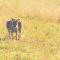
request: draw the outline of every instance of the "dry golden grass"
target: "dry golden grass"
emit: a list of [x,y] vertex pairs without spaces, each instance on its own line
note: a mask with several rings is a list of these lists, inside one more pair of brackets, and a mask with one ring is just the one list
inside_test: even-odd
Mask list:
[[[60,23],[58,23],[60,20],[60,16],[59,18],[60,14],[60,1],[58,0],[49,0],[51,1],[47,0],[46,1],[44,0],[0,0],[0,60],[60,60]],[[19,41],[13,40],[8,39],[8,33],[6,28],[6,24],[7,20],[11,19],[12,17],[15,18],[21,18],[22,26],[22,30],[21,37]]]

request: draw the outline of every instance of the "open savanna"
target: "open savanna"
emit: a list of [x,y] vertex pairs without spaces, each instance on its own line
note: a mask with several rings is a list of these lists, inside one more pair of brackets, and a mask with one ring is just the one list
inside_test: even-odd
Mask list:
[[[60,16],[59,18],[60,14],[60,1],[58,0],[49,0],[51,1],[47,0],[46,1],[44,0],[7,0],[3,1],[5,0],[0,0],[0,60],[60,60]],[[22,25],[21,34],[21,38],[19,40],[11,39],[8,38],[8,32],[6,26],[6,22],[12,18],[12,17],[18,19],[16,18],[20,18],[21,20]]]

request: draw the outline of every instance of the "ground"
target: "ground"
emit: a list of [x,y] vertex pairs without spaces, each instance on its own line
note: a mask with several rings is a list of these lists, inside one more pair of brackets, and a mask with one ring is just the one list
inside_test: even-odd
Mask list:
[[[60,30],[59,26],[60,28],[60,23],[52,22],[49,21],[49,22],[42,21],[37,19],[31,19],[31,21],[28,17],[28,19],[24,20],[23,21],[21,37],[19,41],[14,39],[15,40],[8,39],[7,36],[7,34],[5,34],[6,36],[3,37],[5,38],[1,38],[0,41],[0,59],[3,60],[15,60],[19,59],[24,60],[59,60],[60,59],[59,55],[60,57]],[[4,33],[6,33],[5,31]]]

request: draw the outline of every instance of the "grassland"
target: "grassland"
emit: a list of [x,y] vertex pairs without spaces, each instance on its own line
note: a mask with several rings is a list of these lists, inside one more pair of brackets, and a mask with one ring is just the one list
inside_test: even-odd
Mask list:
[[[47,0],[46,1],[44,0],[36,0],[38,1],[34,0],[33,1],[31,0],[7,0],[3,1],[5,0],[0,0],[0,60],[60,60],[60,16],[59,18],[60,14],[60,7],[59,9],[60,5],[59,6],[60,1],[58,0],[49,0],[51,1]],[[14,39],[14,40],[8,38],[8,33],[6,28],[6,24],[7,20],[11,19],[12,17],[15,18],[21,18],[22,26],[22,31],[20,40],[18,41]]]
[[60,24],[55,22],[45,21],[47,20],[43,21],[38,19],[29,19],[31,18],[25,19],[24,17],[22,24],[22,30],[21,37],[19,41],[13,40],[8,39],[7,36],[7,34],[4,29],[2,32],[3,32],[5,33],[1,35],[3,36],[0,40],[0,60],[17,60],[17,58],[20,60],[20,59],[23,60],[59,60],[60,58]]

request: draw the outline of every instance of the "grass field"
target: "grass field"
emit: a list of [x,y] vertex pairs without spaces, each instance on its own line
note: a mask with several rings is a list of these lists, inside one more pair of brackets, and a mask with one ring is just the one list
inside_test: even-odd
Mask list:
[[[5,0],[0,0],[0,60],[60,60],[60,16],[59,18],[60,14],[60,1],[58,0],[49,0],[51,1],[47,0],[46,1],[44,0],[36,0],[38,1],[34,0],[7,0],[3,1]],[[18,41],[14,39],[14,40],[9,39],[8,37],[8,33],[6,28],[6,24],[7,20],[11,19],[12,17],[15,18],[21,18],[22,26],[22,31],[20,40]]]

